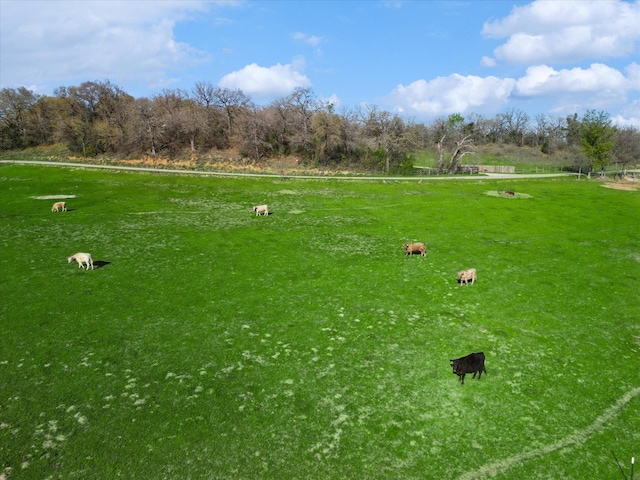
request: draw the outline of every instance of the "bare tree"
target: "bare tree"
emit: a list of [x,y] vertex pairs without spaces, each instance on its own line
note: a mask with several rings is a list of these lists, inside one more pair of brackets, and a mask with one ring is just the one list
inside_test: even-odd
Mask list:
[[58,138],[64,141],[72,151],[81,151],[83,155],[91,156],[107,152],[113,153],[126,151],[130,143],[128,128],[133,112],[134,99],[120,88],[107,81],[103,82],[85,82],[78,86],[62,87],[55,91],[57,98],[55,104],[58,117]]
[[503,133],[501,129],[501,125],[494,119],[489,119],[477,113],[472,113],[468,115],[468,122],[465,131],[468,134],[472,134],[477,144],[494,143],[501,140]]
[[422,123],[417,123],[411,120],[407,122],[405,134],[412,147],[414,148],[423,150],[427,148],[429,141],[430,136],[429,131],[426,125]]
[[272,145],[268,142],[269,130],[268,110],[253,106],[247,109],[239,121],[240,136],[242,152],[245,155],[253,159],[255,163],[260,163],[269,153]]
[[240,114],[243,109],[251,109],[252,103],[250,99],[239,89],[230,89],[217,87],[214,92],[215,105],[219,108],[224,111],[227,125],[227,140],[230,145],[232,143],[234,122],[236,118]]
[[29,128],[30,132],[29,136],[29,140],[32,145],[42,145],[54,142],[55,118],[55,98],[45,96],[41,96],[30,111]]
[[345,150],[345,140],[343,118],[336,114],[329,111],[322,110],[317,112],[312,119],[312,123],[314,150],[314,158],[321,164],[326,165],[332,163],[339,163]]
[[216,96],[217,87],[208,82],[198,82],[193,89],[191,98],[202,111],[206,125],[201,134],[202,138],[207,146],[213,146],[219,149],[229,148],[229,112],[218,107],[221,105]]
[[443,136],[437,144],[437,148],[439,156],[438,165],[438,173],[447,173],[454,174],[457,172],[461,159],[466,155],[475,155],[475,145],[471,135],[467,135],[460,140],[454,141],[452,146],[449,160],[447,161],[445,157],[447,147],[446,147],[445,142],[446,136]]
[[92,156],[98,154],[96,133],[94,129],[94,123],[97,117],[96,111],[99,99],[98,86],[95,82],[85,82],[78,87],[60,87],[54,91],[58,99],[57,107],[57,137],[68,145],[70,151],[79,152],[86,156]]
[[190,149],[192,153],[196,153],[196,140],[199,135],[204,135],[207,129],[207,117],[205,107],[202,106],[190,100],[186,100],[182,105],[179,114],[181,130],[186,134],[189,140]]
[[153,157],[157,156],[158,139],[160,132],[162,121],[160,116],[157,111],[153,102],[146,98],[136,99],[135,109],[137,122],[135,124],[137,128],[137,137],[142,145],[148,145],[149,149],[142,148],[143,151],[147,151]]
[[628,165],[632,164],[640,158],[640,130],[631,127],[616,128],[613,138],[614,145],[611,154],[613,161],[621,165],[623,171]]
[[542,152],[548,154],[553,153],[553,151],[563,146],[563,139],[565,128],[565,122],[564,118],[558,117],[554,117],[544,114],[538,114],[535,118],[536,122],[535,129],[536,145],[540,145]]
[[344,144],[346,160],[360,164],[367,156],[369,152],[366,147],[366,141],[364,135],[364,130],[359,118],[358,110],[345,108],[341,112],[341,117],[343,120],[343,128]]
[[7,88],[0,90],[0,149],[4,149],[19,148],[29,146],[29,119],[31,111],[38,101],[40,97],[24,87],[21,87],[17,89]]
[[498,114],[497,118],[505,132],[509,141],[514,144],[521,146],[523,146],[526,132],[527,132],[529,121],[529,116],[524,112],[518,109],[512,108],[505,112]]
[[280,155],[286,155],[292,153],[292,137],[296,130],[295,117],[295,113],[290,103],[285,99],[277,99],[269,105],[269,109],[272,113],[272,117],[274,140],[274,147]]
[[288,123],[289,141],[292,151],[300,153],[309,153],[312,149],[312,140],[311,123],[313,115],[318,111],[318,104],[312,90],[309,88],[296,87],[291,94],[280,101],[279,106],[281,113],[286,113],[286,118]]
[[296,87],[293,92],[288,98],[288,100],[298,114],[300,118],[303,130],[305,134],[309,133],[311,126],[311,118],[318,108],[313,91],[309,88]]
[[377,108],[376,106],[371,106],[366,108],[364,115],[364,133],[367,139],[368,143],[374,154],[381,156],[383,172],[387,172],[400,166],[403,155],[408,148],[408,141],[405,135],[405,125],[403,120],[398,116]]
[[188,98],[187,94],[183,90],[177,89],[164,89],[161,93],[153,97],[153,112],[156,117],[155,121],[160,126],[157,132],[157,138],[160,148],[164,149],[168,149],[170,155],[173,156],[182,150],[188,141],[188,136],[185,132],[182,123],[184,118],[183,111],[184,105]]
[[211,83],[207,82],[197,82],[194,87],[192,93],[192,97],[195,102],[207,108],[214,106],[216,99],[216,88]]
[[129,126],[131,122],[131,118],[134,113],[134,98],[117,86],[107,82],[97,84],[97,89],[99,97],[96,109],[96,119],[94,127],[96,131],[101,151],[110,152],[126,152],[130,146],[130,141]]

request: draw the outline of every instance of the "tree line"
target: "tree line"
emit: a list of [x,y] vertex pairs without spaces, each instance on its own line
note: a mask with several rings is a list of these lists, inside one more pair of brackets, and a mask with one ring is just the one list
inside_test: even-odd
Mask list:
[[311,88],[297,88],[289,95],[260,107],[239,89],[220,88],[207,82],[196,83],[192,90],[166,89],[150,98],[135,98],[110,81],[89,81],[78,86],[58,87],[52,96],[39,95],[23,87],[0,89],[0,151],[58,143],[64,144],[71,152],[88,157],[110,155],[125,159],[144,156],[174,158],[189,153],[195,155],[218,150],[234,149],[245,158],[258,164],[271,157],[294,156],[307,165],[332,168],[337,167],[392,173],[411,173],[416,152],[428,150],[437,154],[437,167],[440,172],[455,172],[460,166],[461,159],[482,144],[508,144],[538,148],[547,155],[562,150],[570,153],[573,167],[586,171],[605,169],[612,162],[627,167],[640,159],[640,131],[632,127],[615,127],[606,112],[589,111],[582,116],[555,117],[541,113],[533,118],[521,110],[510,109],[491,118],[474,113],[465,118],[457,113],[426,124],[409,120],[374,106],[363,106],[337,111],[334,104],[317,99]]

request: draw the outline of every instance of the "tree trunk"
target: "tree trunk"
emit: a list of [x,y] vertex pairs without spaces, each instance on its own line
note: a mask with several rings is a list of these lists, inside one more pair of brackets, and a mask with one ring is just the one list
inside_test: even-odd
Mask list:
[[439,157],[437,169],[438,174],[441,174],[445,172],[444,161],[444,150],[443,143],[446,136],[445,134],[440,140],[437,144],[437,148],[439,153]]
[[460,160],[466,155],[469,154],[473,155],[475,153],[472,149],[474,148],[473,140],[469,136],[465,136],[461,141],[456,142],[456,146],[452,154],[451,159],[449,164],[448,173],[455,174],[458,168]]

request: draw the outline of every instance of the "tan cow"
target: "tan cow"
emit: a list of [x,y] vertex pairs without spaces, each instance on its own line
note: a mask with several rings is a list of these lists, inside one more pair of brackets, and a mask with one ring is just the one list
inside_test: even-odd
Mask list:
[[67,206],[66,202],[62,201],[61,202],[57,202],[53,204],[51,211],[54,212],[58,212],[60,208],[62,212],[67,211]]
[[426,248],[424,244],[424,243],[419,242],[417,243],[411,243],[403,244],[403,248],[405,252],[405,255],[411,255],[414,253],[420,253],[422,257],[426,256]]
[[472,285],[473,284],[474,284],[476,280],[477,276],[476,275],[476,270],[475,268],[471,268],[466,270],[460,271],[457,275],[459,283],[467,285],[470,280]]

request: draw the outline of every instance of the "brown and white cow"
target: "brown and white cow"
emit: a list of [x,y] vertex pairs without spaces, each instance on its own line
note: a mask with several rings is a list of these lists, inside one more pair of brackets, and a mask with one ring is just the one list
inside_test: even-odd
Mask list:
[[474,284],[477,278],[476,269],[474,268],[470,268],[472,269],[469,269],[458,272],[457,276],[460,284],[465,283],[463,284],[468,285],[469,281],[471,281],[471,284]]

